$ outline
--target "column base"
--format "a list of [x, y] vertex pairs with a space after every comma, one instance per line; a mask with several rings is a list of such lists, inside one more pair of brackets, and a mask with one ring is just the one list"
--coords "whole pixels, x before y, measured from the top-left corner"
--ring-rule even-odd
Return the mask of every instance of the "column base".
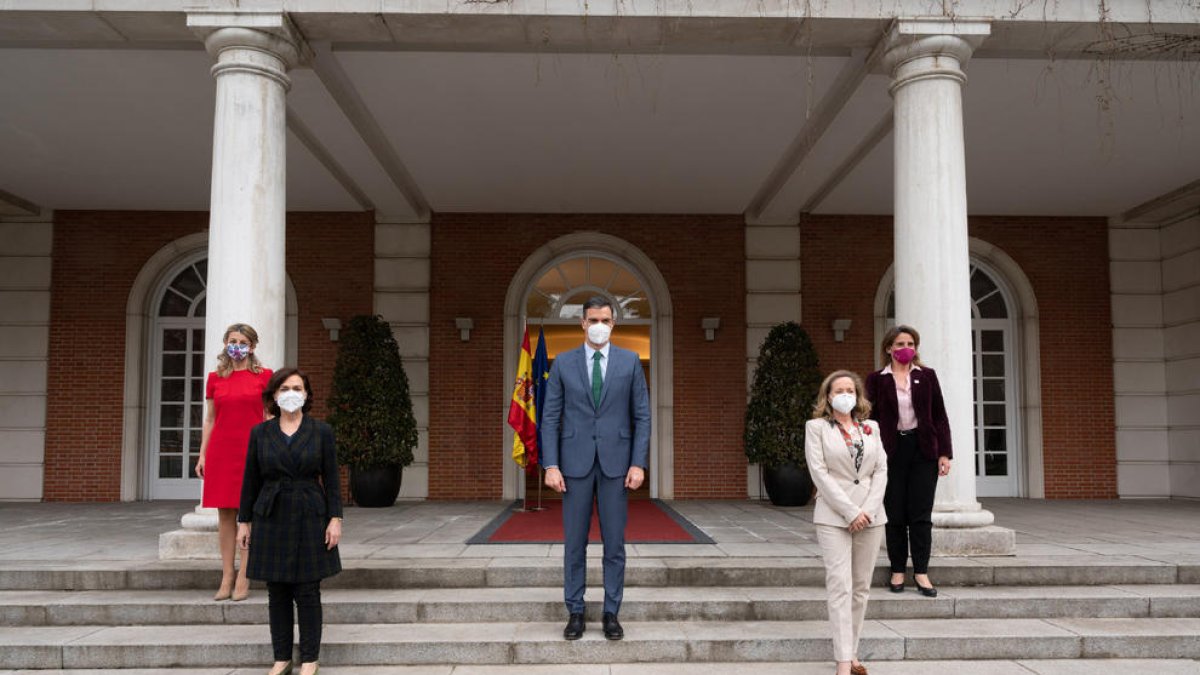
[[181, 517], [182, 528], [161, 534], [159, 538], [159, 559], [164, 560], [197, 559], [220, 559], [218, 533], [218, 518], [216, 510], [196, 506], [194, 511], [186, 513]]
[[1015, 533], [1012, 529], [991, 525], [982, 527], [941, 527], [935, 526], [932, 532], [932, 555], [937, 556], [1011, 556], [1016, 554]]

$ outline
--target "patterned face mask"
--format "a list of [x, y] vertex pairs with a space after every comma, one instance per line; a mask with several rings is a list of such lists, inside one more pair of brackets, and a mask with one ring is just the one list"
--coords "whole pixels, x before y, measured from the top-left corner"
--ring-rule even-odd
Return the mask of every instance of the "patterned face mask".
[[250, 345], [229, 344], [226, 347], [226, 354], [235, 361], [243, 361], [250, 353], [251, 349]]

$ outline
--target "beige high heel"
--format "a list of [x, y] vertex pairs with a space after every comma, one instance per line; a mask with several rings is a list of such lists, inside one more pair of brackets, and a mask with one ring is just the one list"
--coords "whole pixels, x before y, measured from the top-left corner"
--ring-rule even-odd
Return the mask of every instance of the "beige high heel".
[[230, 596], [232, 601], [239, 602], [248, 598], [249, 594], [249, 582], [248, 580], [243, 583], [238, 582]]
[[293, 671], [293, 660], [289, 660], [285, 662], [284, 667], [280, 670], [276, 671], [273, 666], [267, 675], [290, 675]]
[[214, 601], [220, 601], [229, 599], [231, 597], [234, 584], [233, 580], [231, 580], [227, 583], [224, 577], [220, 586], [213, 598]]

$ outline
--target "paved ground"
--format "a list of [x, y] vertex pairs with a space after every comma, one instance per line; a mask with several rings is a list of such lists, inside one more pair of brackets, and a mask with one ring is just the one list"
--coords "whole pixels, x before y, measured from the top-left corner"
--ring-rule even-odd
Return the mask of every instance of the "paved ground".
[[[1084, 564], [1089, 560], [1130, 556], [1168, 562], [1200, 561], [1200, 502], [1173, 500], [1123, 501], [1064, 501], [989, 499], [982, 503], [996, 515], [996, 524], [1017, 531], [1017, 558], [1072, 556]], [[9, 544], [0, 550], [0, 561], [145, 561], [158, 559], [158, 534], [178, 528], [180, 516], [195, 506], [184, 502], [140, 502], [112, 504], [0, 503], [0, 540]], [[561, 545], [541, 544], [468, 545], [463, 543], [508, 506], [501, 502], [414, 502], [383, 509], [347, 508], [342, 553], [346, 559], [436, 558], [561, 557]], [[812, 507], [777, 508], [760, 501], [679, 501], [671, 505], [714, 539], [715, 544], [630, 544], [629, 557], [819, 557], [811, 519]]]
[[[830, 675], [834, 670], [831, 664], [822, 663], [660, 664], [635, 664], [533, 665], [487, 666], [477, 665], [435, 666], [321, 667], [322, 675], [731, 675]], [[1183, 660], [1130, 660], [1100, 661], [1092, 660], [952, 661], [924, 661], [880, 662], [869, 664], [870, 675], [1129, 675], [1147, 673], [1158, 675], [1196, 675], [1200, 670], [1200, 663]], [[93, 671], [0, 670], [0, 675], [46, 675], [50, 673], [125, 675], [264, 675], [266, 668], [210, 669], [132, 669]]]

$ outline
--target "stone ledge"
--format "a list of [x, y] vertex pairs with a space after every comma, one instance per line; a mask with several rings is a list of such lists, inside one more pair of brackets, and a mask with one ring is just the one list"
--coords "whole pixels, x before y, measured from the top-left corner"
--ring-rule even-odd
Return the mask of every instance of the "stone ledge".
[[180, 529], [160, 534], [159, 539], [159, 559], [164, 560], [216, 560], [220, 558], [218, 535], [216, 531], [189, 529]]
[[934, 556], [1011, 556], [1016, 554], [1015, 530], [992, 525], [975, 528], [934, 528], [932, 532], [932, 551]]

